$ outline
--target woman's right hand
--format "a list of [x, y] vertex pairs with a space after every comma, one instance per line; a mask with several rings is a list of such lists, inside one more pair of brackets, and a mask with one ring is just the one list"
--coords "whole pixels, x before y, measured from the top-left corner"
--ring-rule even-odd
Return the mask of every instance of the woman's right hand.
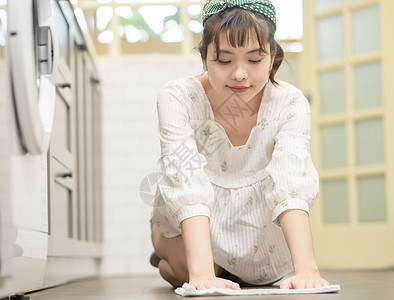
[[192, 278], [189, 282], [190, 285], [194, 286], [196, 290], [201, 290], [213, 288], [225, 288], [235, 290], [239, 290], [240, 288], [239, 284], [226, 279], [221, 278], [217, 277], [206, 278], [202, 277], [203, 278]]

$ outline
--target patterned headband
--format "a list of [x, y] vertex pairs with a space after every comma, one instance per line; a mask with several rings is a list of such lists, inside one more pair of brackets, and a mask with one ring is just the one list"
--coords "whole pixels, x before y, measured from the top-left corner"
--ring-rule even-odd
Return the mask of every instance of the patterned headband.
[[208, 2], [204, 5], [203, 12], [203, 26], [207, 19], [214, 14], [218, 13], [232, 7], [238, 7], [260, 13], [267, 17], [272, 21], [276, 28], [276, 12], [275, 8], [272, 3], [268, 1], [260, 0], [213, 0]]

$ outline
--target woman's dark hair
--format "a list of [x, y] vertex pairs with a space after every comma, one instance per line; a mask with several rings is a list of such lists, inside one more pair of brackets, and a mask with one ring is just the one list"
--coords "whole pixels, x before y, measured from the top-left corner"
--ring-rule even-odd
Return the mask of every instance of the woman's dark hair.
[[[214, 43], [216, 50], [216, 57], [219, 58], [219, 38], [222, 33], [227, 33], [228, 40], [231, 46], [236, 47], [243, 47], [247, 43], [251, 33], [255, 32], [259, 43], [260, 49], [263, 53], [270, 53], [274, 60], [273, 66], [269, 78], [273, 84], [277, 84], [274, 78], [276, 73], [284, 58], [284, 54], [283, 50], [279, 44], [274, 38], [275, 30], [275, 26], [271, 20], [260, 13], [248, 10], [238, 7], [234, 7], [215, 14], [209, 17], [205, 23], [201, 41], [198, 46], [199, 51], [202, 59], [206, 61], [207, 55], [208, 45]], [[268, 52], [265, 47], [268, 42], [270, 48]]]

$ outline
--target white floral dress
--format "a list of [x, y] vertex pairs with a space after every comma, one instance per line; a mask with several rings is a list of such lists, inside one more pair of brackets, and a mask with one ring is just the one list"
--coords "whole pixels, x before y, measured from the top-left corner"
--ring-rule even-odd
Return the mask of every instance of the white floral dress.
[[[181, 234], [179, 225], [182, 220], [197, 215], [207, 215], [210, 219], [210, 229], [213, 255], [215, 263], [249, 284], [263, 284], [272, 282], [292, 271], [291, 258], [278, 221], [278, 216], [287, 209], [300, 209], [308, 212], [318, 193], [318, 175], [312, 163], [309, 151], [310, 129], [310, 109], [308, 101], [299, 90], [287, 83], [279, 81], [279, 85], [267, 83], [257, 116], [257, 121], [245, 145], [233, 146], [222, 126], [215, 121], [211, 105], [199, 80], [191, 76], [170, 82], [163, 87], [159, 93], [157, 106], [158, 110], [161, 151], [161, 156], [158, 162], [159, 172], [166, 175], [170, 183], [158, 183], [158, 194], [165, 204], [155, 207], [152, 216], [153, 225], [166, 237], [173, 237]], [[236, 126], [237, 118], [247, 111], [236, 111], [236, 94], [225, 101], [233, 101], [235, 110], [231, 112], [219, 110], [215, 112], [223, 114], [230, 125]]]

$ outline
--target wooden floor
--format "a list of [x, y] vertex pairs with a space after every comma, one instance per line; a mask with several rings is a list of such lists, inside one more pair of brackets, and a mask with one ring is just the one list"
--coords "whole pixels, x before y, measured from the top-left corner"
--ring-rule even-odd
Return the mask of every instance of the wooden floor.
[[[137, 277], [110, 277], [87, 280], [73, 283], [41, 291], [28, 294], [31, 300], [128, 300], [132, 299], [145, 300], [170, 300], [175, 299], [179, 300], [183, 298], [176, 295], [171, 287], [158, 276], [139, 276]], [[394, 270], [389, 271], [347, 272], [321, 272], [323, 277], [330, 281], [331, 284], [341, 284], [341, 290], [339, 293], [329, 294], [273, 296], [244, 296], [208, 297], [192, 298], [204, 300], [232, 299], [243, 300], [263, 299], [267, 300], [272, 299], [278, 300], [282, 299], [293, 300], [341, 299], [370, 300], [394, 300]]]

